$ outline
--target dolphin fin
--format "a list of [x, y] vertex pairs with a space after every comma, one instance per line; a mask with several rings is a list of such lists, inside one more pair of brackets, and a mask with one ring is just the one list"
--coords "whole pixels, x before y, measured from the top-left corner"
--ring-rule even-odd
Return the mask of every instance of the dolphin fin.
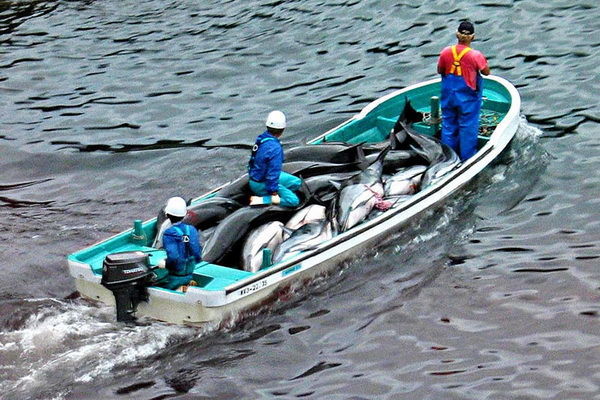
[[329, 182], [335, 189], [339, 191], [342, 186], [343, 185], [339, 182], [331, 180], [329, 180]]
[[393, 134], [399, 132], [409, 124], [422, 121], [424, 114], [415, 110], [410, 101], [406, 96], [405, 98], [405, 104], [402, 111], [399, 115], [398, 119], [392, 130]]
[[283, 235], [284, 240], [285, 240], [291, 236], [293, 234], [294, 230], [289, 228], [285, 226], [282, 227]]

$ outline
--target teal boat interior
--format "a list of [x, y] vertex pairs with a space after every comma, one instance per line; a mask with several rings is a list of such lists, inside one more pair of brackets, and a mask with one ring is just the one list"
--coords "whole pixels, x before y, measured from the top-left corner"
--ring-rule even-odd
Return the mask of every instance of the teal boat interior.
[[[435, 98], [440, 94], [440, 83], [434, 83], [418, 87], [410, 91], [383, 101], [375, 106], [363, 119], [352, 119], [333, 131], [311, 142], [315, 144], [326, 142], [372, 143], [387, 140], [389, 133], [408, 99], [416, 110], [426, 115], [424, 122], [413, 123], [413, 128], [423, 134], [433, 135], [438, 127], [435, 117], [439, 112]], [[141, 251], [149, 255], [150, 265], [157, 265], [158, 261], [166, 257], [166, 252], [150, 247], [156, 233], [156, 218], [145, 222], [135, 221], [133, 228], [95, 245], [69, 255], [69, 261], [89, 265], [95, 275], [102, 276], [103, 261], [108, 254], [133, 251]], [[480, 146], [484, 145], [495, 127], [507, 113], [511, 104], [510, 92], [499, 83], [491, 80], [485, 80], [484, 101], [482, 107], [479, 142]], [[235, 268], [203, 262], [199, 262], [195, 267], [193, 278], [200, 288], [211, 291], [219, 290], [255, 274]], [[208, 194], [194, 200], [193, 205], [215, 195]], [[186, 294], [179, 291], [173, 291], [177, 293]]]

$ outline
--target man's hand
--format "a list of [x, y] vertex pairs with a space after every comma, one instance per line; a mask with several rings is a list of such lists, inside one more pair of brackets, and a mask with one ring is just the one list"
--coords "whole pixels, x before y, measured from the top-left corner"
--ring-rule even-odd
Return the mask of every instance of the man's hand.
[[281, 199], [277, 193], [275, 193], [271, 195], [271, 204], [276, 205], [280, 204]]
[[166, 268], [166, 258], [161, 260], [160, 260], [157, 265], [158, 268]]

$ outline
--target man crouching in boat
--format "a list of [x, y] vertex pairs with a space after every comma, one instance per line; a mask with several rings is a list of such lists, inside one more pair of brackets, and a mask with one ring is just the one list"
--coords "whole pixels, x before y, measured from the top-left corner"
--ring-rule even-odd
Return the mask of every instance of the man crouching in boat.
[[480, 111], [482, 102], [483, 82], [481, 75], [489, 75], [490, 71], [487, 61], [482, 53], [469, 47], [475, 37], [473, 24], [467, 20], [460, 23], [456, 35], [459, 44], [444, 48], [439, 56], [437, 70], [442, 76], [441, 105], [442, 111], [442, 129], [441, 138], [442, 142], [453, 148], [463, 161], [471, 157], [476, 153]]
[[182, 286], [188, 285], [192, 279], [195, 264], [201, 261], [201, 247], [199, 241], [198, 232], [194, 226], [181, 222], [187, 212], [187, 206], [185, 200], [180, 197], [172, 197], [168, 201], [164, 209], [165, 213], [172, 224], [169, 228], [165, 230], [162, 236], [162, 244], [168, 257], [159, 264], [160, 268], [154, 271], [157, 275], [158, 279], [156, 285], [170, 289], [175, 290]]
[[299, 198], [294, 192], [301, 187], [302, 179], [281, 170], [284, 159], [283, 149], [279, 140], [286, 126], [286, 116], [280, 111], [272, 111], [268, 116], [266, 122], [266, 131], [258, 136], [253, 147], [248, 167], [250, 189], [254, 195], [250, 199], [250, 205], [278, 204], [284, 207], [297, 207], [300, 202]]

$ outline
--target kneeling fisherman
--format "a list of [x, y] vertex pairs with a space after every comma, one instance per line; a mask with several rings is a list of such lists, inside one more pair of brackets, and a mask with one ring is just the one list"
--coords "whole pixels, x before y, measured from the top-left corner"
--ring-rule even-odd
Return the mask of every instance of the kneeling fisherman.
[[[167, 254], [167, 257], [163, 264], [158, 266], [165, 268], [168, 273], [156, 274], [160, 276], [157, 285], [163, 287], [174, 290], [184, 285], [188, 285], [192, 279], [195, 265], [201, 261], [201, 249], [198, 232], [194, 226], [181, 222], [187, 212], [187, 206], [185, 200], [180, 197], [174, 197], [169, 199], [164, 211], [173, 225], [164, 231], [162, 238], [162, 244]], [[161, 271], [155, 269], [155, 273]]]
[[266, 122], [266, 131], [257, 137], [248, 166], [249, 176], [249, 186], [254, 195], [250, 200], [250, 205], [279, 204], [284, 207], [296, 207], [301, 202], [295, 192], [302, 186], [302, 179], [281, 170], [284, 159], [283, 149], [279, 140], [286, 126], [286, 117], [282, 112], [277, 110], [269, 113]]

